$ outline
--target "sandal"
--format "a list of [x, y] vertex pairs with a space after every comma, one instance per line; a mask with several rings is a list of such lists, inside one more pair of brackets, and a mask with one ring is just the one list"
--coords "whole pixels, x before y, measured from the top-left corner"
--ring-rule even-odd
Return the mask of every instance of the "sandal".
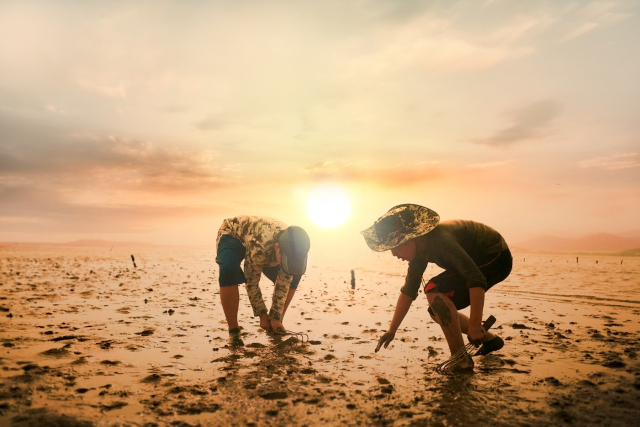
[[486, 355], [490, 353], [501, 349], [504, 345], [503, 339], [498, 336], [486, 342], [484, 342], [476, 354], [479, 355]]

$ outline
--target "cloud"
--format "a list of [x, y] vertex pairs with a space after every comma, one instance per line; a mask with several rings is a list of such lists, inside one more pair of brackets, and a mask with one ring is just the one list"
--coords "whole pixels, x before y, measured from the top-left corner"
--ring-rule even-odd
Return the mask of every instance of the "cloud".
[[199, 150], [193, 150], [157, 146], [149, 142], [136, 141], [120, 137], [102, 137], [91, 135], [74, 135], [67, 141], [43, 148], [39, 147], [25, 146], [11, 150], [0, 149], [0, 164], [4, 167], [0, 171], [0, 177], [17, 175], [23, 178], [41, 179], [45, 177], [60, 181], [78, 181], [79, 176], [87, 185], [96, 185], [98, 180], [110, 187], [135, 191], [157, 192], [176, 191], [204, 191], [214, 189], [234, 181], [233, 176], [224, 176], [217, 171], [221, 168], [212, 161], [215, 153]]
[[93, 187], [97, 189], [155, 193], [172, 192], [186, 192], [190, 193], [208, 191], [233, 184], [241, 171], [236, 166], [229, 168], [216, 162], [218, 155], [216, 151], [182, 147], [178, 143], [170, 147], [117, 136], [103, 136], [90, 133], [67, 133], [40, 120], [28, 120], [0, 114], [0, 142], [0, 182], [11, 180], [56, 182], [63, 188], [79, 188]]
[[578, 37], [598, 27], [599, 25], [598, 23], [590, 22], [586, 22], [580, 26], [569, 33], [560, 40], [560, 43], [563, 43]]
[[336, 180], [348, 182], [357, 182], [373, 184], [382, 187], [393, 188], [412, 185], [420, 183], [438, 180], [443, 176], [441, 169], [435, 164], [411, 164], [381, 165], [377, 162], [363, 161], [357, 162], [335, 161], [327, 161], [314, 164], [304, 168], [304, 172], [308, 174], [309, 178], [316, 181], [331, 180]]
[[612, 25], [633, 17], [633, 13], [622, 10], [626, 5], [623, 3], [612, 1], [594, 1], [587, 3], [584, 7], [577, 9], [574, 13], [567, 17], [567, 22], [577, 22], [577, 26], [569, 31], [566, 35], [559, 40], [559, 43], [564, 43], [574, 39], [594, 30]]
[[218, 213], [217, 198], [209, 197], [237, 184], [243, 172], [241, 164], [219, 164], [217, 151], [193, 148], [177, 143], [169, 146], [118, 136], [99, 135], [88, 132], [73, 133], [52, 125], [47, 119], [51, 114], [50, 109], [41, 109], [39, 118], [11, 115], [0, 109], [0, 233], [44, 234], [61, 233], [153, 233], [169, 222], [191, 225], [191, 221]]
[[495, 132], [492, 136], [485, 138], [472, 140], [473, 143], [498, 147], [506, 147], [520, 142], [537, 139], [541, 139], [549, 134], [552, 127], [553, 121], [559, 114], [561, 110], [560, 104], [553, 100], [544, 100], [529, 105], [520, 109], [512, 111], [509, 115], [513, 124], [508, 127]]
[[203, 131], [216, 130], [223, 130], [228, 128], [232, 124], [230, 120], [223, 118], [218, 115], [213, 115], [194, 123], [194, 126], [198, 129]]
[[419, 0], [405, 0], [401, 2], [389, 2], [385, 0], [375, 0], [370, 2], [364, 7], [377, 11], [380, 17], [384, 20], [391, 22], [398, 22], [402, 23], [411, 20], [427, 11], [432, 6], [427, 2]]
[[479, 163], [469, 164], [464, 167], [471, 168], [482, 169], [489, 168], [493, 168], [503, 166], [511, 163], [515, 161], [515, 159], [506, 159], [508, 160], [493, 161], [481, 163]]
[[580, 168], [596, 168], [606, 170], [613, 170], [626, 169], [640, 166], [640, 156], [634, 152], [629, 152], [627, 153], [618, 153], [608, 156], [599, 157], [583, 160], [577, 163]]
[[485, 41], [495, 45], [508, 45], [513, 44], [521, 40], [524, 36], [528, 34], [538, 27], [545, 26], [546, 24], [545, 20], [537, 18], [527, 17], [529, 18], [520, 18], [512, 23], [508, 23], [502, 26], [497, 28], [487, 36]]
[[59, 114], [65, 116], [67, 115], [67, 112], [64, 110], [60, 110], [55, 107], [56, 106], [51, 105], [47, 105], [43, 108], [48, 112], [54, 114]]
[[113, 87], [109, 86], [103, 86], [97, 85], [93, 87], [93, 91], [102, 96], [109, 98], [113, 98], [126, 99], [127, 95], [126, 90], [122, 83], [117, 86]]
[[373, 52], [356, 56], [351, 62], [348, 70], [351, 75], [371, 75], [388, 74], [411, 68], [418, 68], [430, 71], [445, 72], [486, 69], [506, 60], [520, 58], [531, 54], [535, 51], [532, 47], [515, 45], [515, 41], [537, 24], [534, 22], [524, 22], [504, 30], [509, 34], [496, 35], [497, 40], [480, 42], [476, 36], [459, 31], [453, 27], [454, 22], [441, 17], [428, 15], [399, 27], [391, 27], [384, 35], [379, 37], [380, 43]]
[[158, 222], [211, 215], [220, 211], [216, 206], [190, 206], [162, 205], [150, 203], [144, 205], [128, 204], [98, 204], [90, 205], [72, 202], [60, 192], [49, 189], [42, 185], [0, 185], [0, 231], [5, 230], [35, 234], [68, 233], [72, 234], [89, 233], [142, 233], [158, 228]]

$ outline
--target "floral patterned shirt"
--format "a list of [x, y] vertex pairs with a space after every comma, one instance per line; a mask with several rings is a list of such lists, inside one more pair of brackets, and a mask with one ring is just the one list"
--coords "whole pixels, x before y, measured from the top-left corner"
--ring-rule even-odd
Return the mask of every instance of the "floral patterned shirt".
[[[279, 232], [286, 229], [287, 225], [275, 219], [253, 216], [239, 216], [224, 220], [218, 232], [216, 246], [219, 242], [222, 235], [229, 235], [240, 241], [246, 250], [244, 266], [244, 272], [246, 280], [246, 288], [255, 316], [259, 316], [267, 313], [267, 309], [263, 299], [259, 284], [262, 271], [264, 267], [270, 267], [278, 265], [275, 254], [274, 239]], [[285, 274], [282, 267], [278, 273], [274, 287], [271, 309], [268, 314], [270, 319], [281, 321], [286, 298], [293, 276]]]

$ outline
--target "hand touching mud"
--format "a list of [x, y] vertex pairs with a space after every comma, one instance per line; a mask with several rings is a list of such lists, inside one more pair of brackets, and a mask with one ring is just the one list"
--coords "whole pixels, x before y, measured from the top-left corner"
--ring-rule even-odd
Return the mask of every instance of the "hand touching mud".
[[280, 333], [285, 333], [286, 331], [283, 325], [280, 321], [276, 320], [270, 320], [270, 325], [272, 329], [273, 332]]
[[470, 324], [468, 329], [468, 333], [467, 333], [469, 341], [477, 347], [477, 346], [481, 345], [486, 334], [485, 328], [481, 325], [472, 325]]
[[395, 336], [395, 332], [391, 331], [387, 331], [379, 340], [378, 344], [374, 352], [378, 352], [382, 345], [384, 345], [384, 348], [387, 348], [390, 343], [394, 338]]
[[272, 329], [270, 321], [267, 314], [265, 314], [260, 316], [260, 328], [264, 329], [267, 333], [273, 332], [272, 331]]

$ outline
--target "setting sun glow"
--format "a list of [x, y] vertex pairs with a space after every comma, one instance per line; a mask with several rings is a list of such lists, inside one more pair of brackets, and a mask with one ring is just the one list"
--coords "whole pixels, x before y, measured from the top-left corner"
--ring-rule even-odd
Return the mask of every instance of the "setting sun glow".
[[311, 220], [316, 224], [322, 227], [329, 228], [335, 227], [343, 223], [348, 217], [351, 209], [351, 205], [349, 197], [345, 190], [339, 186], [335, 185], [322, 185], [314, 188], [309, 195], [307, 199], [307, 212]]

